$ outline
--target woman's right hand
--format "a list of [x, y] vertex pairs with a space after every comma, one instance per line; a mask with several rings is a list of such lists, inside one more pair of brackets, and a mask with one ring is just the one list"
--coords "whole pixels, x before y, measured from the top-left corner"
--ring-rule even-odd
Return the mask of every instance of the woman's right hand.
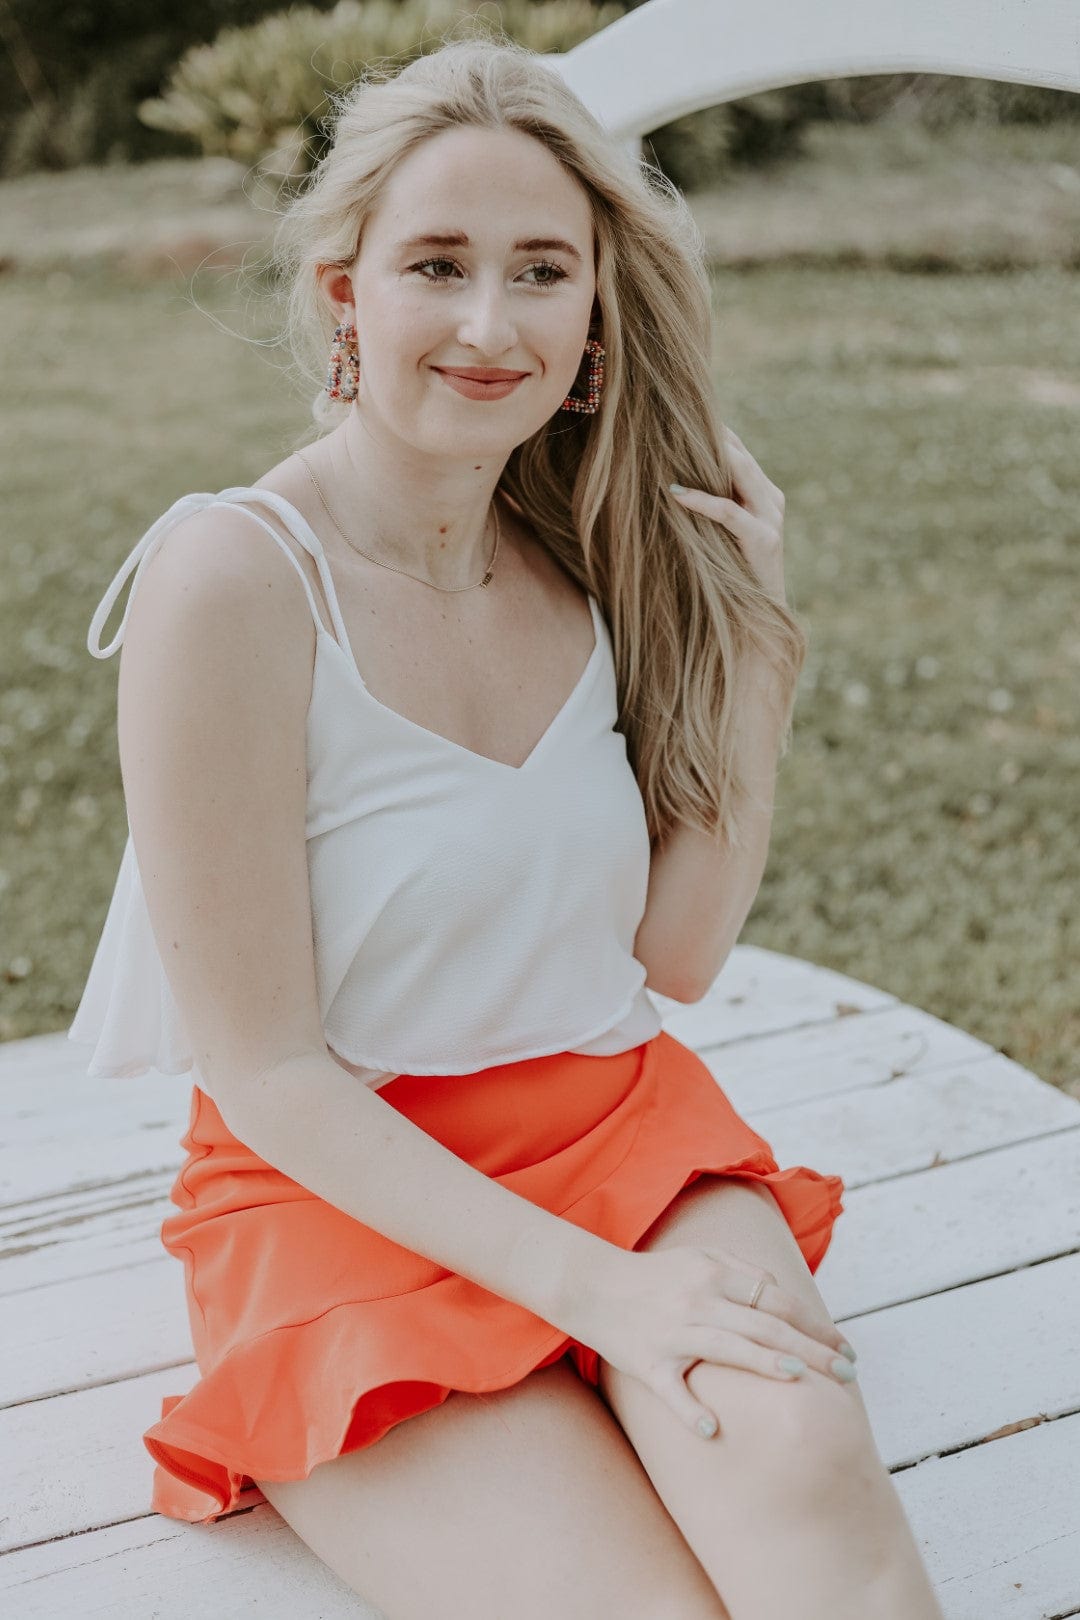
[[[684, 1376], [699, 1361], [739, 1367], [786, 1382], [801, 1374], [784, 1371], [780, 1359], [791, 1355], [831, 1378], [844, 1336], [835, 1326], [823, 1331], [807, 1303], [778, 1285], [775, 1275], [717, 1247], [678, 1246], [650, 1251], [619, 1250], [591, 1297], [588, 1336], [581, 1339], [614, 1367], [638, 1379], [662, 1399], [689, 1428], [707, 1438], [716, 1432], [716, 1416], [694, 1397]], [[766, 1279], [755, 1306], [746, 1304], [761, 1278]]]

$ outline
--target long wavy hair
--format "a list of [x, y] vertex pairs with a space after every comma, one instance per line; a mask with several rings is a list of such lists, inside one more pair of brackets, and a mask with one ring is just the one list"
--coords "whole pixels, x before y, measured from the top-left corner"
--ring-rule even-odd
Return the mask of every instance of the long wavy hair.
[[728, 529], [681, 506], [667, 489], [672, 480], [730, 498], [734, 494], [711, 381], [712, 324], [711, 291], [701, 234], [682, 193], [654, 166], [637, 158], [604, 127], [541, 56], [485, 25], [485, 31], [448, 38], [398, 69], [370, 66], [347, 90], [329, 93], [328, 149], [281, 212], [270, 265], [284, 299], [286, 338], [299, 376], [318, 389], [311, 413], [318, 430], [330, 430], [350, 407], [328, 401], [322, 387], [335, 318], [316, 283], [318, 264], [353, 265], [366, 219], [397, 163], [427, 138], [459, 126], [522, 131], [543, 143], [584, 189], [591, 203], [596, 245], [594, 318], [606, 350], [602, 398], [596, 414], [557, 413], [511, 452], [499, 481], [558, 563], [602, 605], [611, 632], [619, 698], [619, 725], [642, 797], [651, 841], [661, 840], [680, 821], [713, 835], [730, 848], [740, 848], [739, 803], [753, 798], [740, 770], [736, 728], [748, 655], [763, 652], [779, 674], [780, 755], [791, 745], [791, 710], [809, 639], [785, 602], [762, 587]]

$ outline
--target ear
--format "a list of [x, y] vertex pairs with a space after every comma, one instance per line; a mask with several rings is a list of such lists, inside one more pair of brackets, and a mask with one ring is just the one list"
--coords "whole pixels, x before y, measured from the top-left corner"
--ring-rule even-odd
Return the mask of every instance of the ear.
[[347, 319], [355, 324], [355, 291], [346, 267], [339, 264], [323, 264], [316, 267], [316, 277], [319, 290], [331, 308], [337, 324]]

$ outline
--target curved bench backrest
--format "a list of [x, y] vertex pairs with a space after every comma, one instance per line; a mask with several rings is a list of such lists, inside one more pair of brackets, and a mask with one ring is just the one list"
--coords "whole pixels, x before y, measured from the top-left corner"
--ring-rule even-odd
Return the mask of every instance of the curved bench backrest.
[[651, 0], [566, 52], [545, 57], [607, 128], [631, 144], [659, 126], [700, 109], [770, 89], [831, 78], [905, 72], [948, 74], [1031, 84], [1080, 92], [1080, 3], [1076, 0], [937, 0], [816, 0], [753, 0]]

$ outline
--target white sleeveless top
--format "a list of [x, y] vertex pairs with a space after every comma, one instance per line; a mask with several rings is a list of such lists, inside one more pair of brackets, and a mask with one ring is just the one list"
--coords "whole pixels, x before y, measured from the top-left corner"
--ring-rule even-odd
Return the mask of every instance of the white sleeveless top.
[[[650, 851], [644, 807], [617, 720], [616, 673], [608, 628], [596, 599], [588, 595], [595, 635], [594, 652], [572, 692], [521, 767], [509, 766], [428, 730], [376, 700], [359, 675], [321, 543], [295, 506], [269, 489], [240, 486], [181, 497], [152, 525], [122, 564], [91, 618], [86, 644], [93, 657], [108, 658], [121, 644], [142, 565], [172, 526], [197, 508], [233, 503], [268, 532], [299, 574], [318, 630], [307, 733], [306, 837], [318, 1001], [328, 1048], [359, 1069], [362, 1081], [376, 1089], [400, 1074], [459, 1074], [565, 1050], [600, 1055], [624, 1051], [656, 1035], [662, 1023], [632, 946], [645, 907]], [[191, 1044], [153, 938], [130, 830], [104, 926], [68, 1039], [92, 1046], [87, 1073], [94, 1079], [183, 1073], [195, 1068]], [[337, 639], [325, 629], [308, 578], [284, 539], [243, 501], [267, 504], [317, 565]], [[104, 649], [99, 636], [131, 569], [136, 573], [118, 632]]]

